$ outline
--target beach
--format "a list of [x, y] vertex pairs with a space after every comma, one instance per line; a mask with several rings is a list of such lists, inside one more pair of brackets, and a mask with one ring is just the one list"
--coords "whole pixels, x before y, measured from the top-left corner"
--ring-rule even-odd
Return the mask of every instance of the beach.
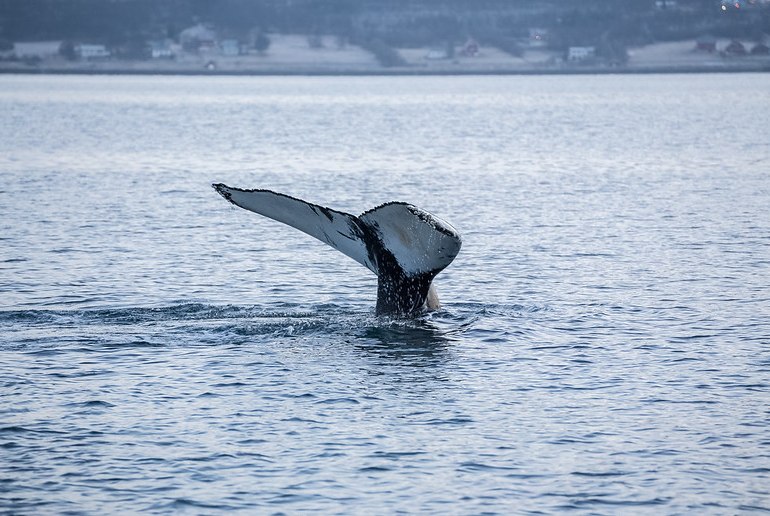
[[540, 47], [524, 48], [518, 57], [493, 46], [480, 45], [473, 55], [465, 55], [460, 46], [450, 58], [443, 49], [425, 48], [393, 48], [400, 58], [400, 65], [384, 67], [372, 53], [357, 45], [342, 43], [331, 37], [321, 37], [312, 45], [304, 34], [271, 35], [270, 48], [264, 52], [249, 51], [239, 55], [225, 55], [215, 50], [187, 53], [179, 50], [173, 58], [134, 60], [112, 58], [100, 59], [68, 60], [57, 54], [0, 61], [0, 73], [106, 74], [254, 75], [492, 75], [640, 73], [770, 72], [770, 56], [750, 54], [752, 43], [748, 41], [742, 43], [747, 50], [746, 55], [732, 55], [724, 51], [732, 41], [725, 39], [716, 40], [714, 52], [698, 50], [695, 40], [665, 42], [629, 49], [626, 63], [610, 63], [596, 59], [568, 60], [559, 53]]

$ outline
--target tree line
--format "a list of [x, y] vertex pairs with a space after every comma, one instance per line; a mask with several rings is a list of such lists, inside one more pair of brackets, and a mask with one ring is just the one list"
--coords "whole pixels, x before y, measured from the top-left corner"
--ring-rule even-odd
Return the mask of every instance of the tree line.
[[677, 0], [675, 9], [663, 9], [653, 0], [589, 0], [581, 3], [569, 0], [385, 0], [0, 0], [0, 41], [27, 41], [53, 39], [98, 42], [110, 45], [125, 45], [135, 41], [167, 38], [176, 39], [181, 31], [195, 23], [207, 23], [235, 36], [257, 29], [265, 33], [274, 32], [336, 35], [341, 39], [372, 46], [421, 46], [461, 40], [470, 36], [515, 49], [515, 40], [526, 37], [529, 27], [547, 28], [551, 35], [550, 46], [562, 48], [569, 45], [600, 45], [619, 47], [695, 35], [706, 32], [718, 35], [770, 32], [770, 9], [760, 9], [747, 13], [721, 13], [718, 0]]

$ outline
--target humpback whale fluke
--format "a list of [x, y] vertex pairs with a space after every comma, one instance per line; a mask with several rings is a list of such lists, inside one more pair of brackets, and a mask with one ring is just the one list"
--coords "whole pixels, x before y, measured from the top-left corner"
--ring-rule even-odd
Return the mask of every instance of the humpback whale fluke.
[[230, 187], [220, 183], [212, 185], [223, 197], [235, 205], [291, 226], [331, 246], [368, 268], [378, 276], [377, 314], [405, 316], [439, 308], [438, 298], [432, 285], [433, 278], [453, 261], [461, 246], [461, 238], [452, 226], [435, 216], [410, 204], [399, 202], [391, 202], [380, 205], [357, 216], [306, 202], [281, 193], [261, 189], [247, 190]]

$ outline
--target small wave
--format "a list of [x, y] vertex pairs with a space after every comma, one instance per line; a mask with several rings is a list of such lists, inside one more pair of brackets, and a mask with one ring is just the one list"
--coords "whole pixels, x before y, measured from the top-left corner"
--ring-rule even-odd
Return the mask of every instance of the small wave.
[[458, 339], [473, 328], [484, 309], [482, 305], [462, 305], [412, 319], [397, 319], [376, 316], [372, 309], [356, 310], [334, 304], [312, 306], [284, 303], [257, 306], [215, 305], [200, 303], [180, 303], [159, 307], [125, 307], [86, 309], [14, 310], [0, 311], [0, 324], [5, 324], [12, 330], [7, 341], [17, 348], [21, 347], [38, 352], [41, 344], [53, 349], [76, 346], [84, 350], [135, 347], [153, 347], [184, 344], [217, 345], [239, 345], [263, 338], [296, 339], [346, 335], [372, 346], [397, 346], [409, 350], [431, 351]]
[[376, 451], [369, 456], [372, 458], [382, 458], [392, 460], [399, 460], [405, 457], [411, 457], [423, 455], [425, 454], [425, 452], [419, 451], [405, 451], [401, 452], [391, 451]]
[[108, 408], [115, 407], [115, 405], [111, 403], [105, 401], [99, 400], [91, 400], [83, 402], [74, 402], [63, 405], [69, 407], [84, 408]]
[[5, 434], [11, 434], [31, 432], [32, 430], [19, 426], [10, 426], [6, 427], [0, 427], [0, 435]]
[[54, 321], [61, 323], [68, 322], [86, 324], [92, 322], [116, 324], [129, 324], [174, 321], [201, 321], [221, 319], [239, 319], [261, 317], [271, 318], [286, 317], [301, 318], [310, 314], [287, 305], [277, 308], [247, 307], [231, 305], [216, 306], [197, 303], [184, 303], [162, 307], [139, 307], [69, 310], [16, 310], [0, 311], [0, 322], [48, 323]]
[[465, 462], [460, 465], [460, 469], [466, 471], [501, 471], [505, 472], [518, 470], [519, 468], [515, 466], [501, 465], [494, 465], [476, 462]]
[[234, 508], [224, 504], [216, 504], [208, 503], [187, 498], [178, 498], [167, 504], [153, 507], [155, 509], [160, 509], [183, 510], [193, 509], [216, 510], [221, 511], [233, 509]]
[[582, 471], [575, 471], [570, 474], [575, 476], [590, 477], [595, 477], [600, 478], [609, 477], [624, 476], [630, 473], [619, 471], [596, 472]]
[[316, 403], [324, 405], [335, 404], [333, 405], [340, 404], [348, 404], [357, 405], [361, 403], [354, 398], [343, 397], [341, 398], [331, 398], [317, 401]]
[[662, 498], [658, 497], [644, 500], [624, 500], [608, 498], [587, 498], [575, 501], [572, 505], [576, 508], [585, 508], [585, 506], [597, 505], [631, 507], [649, 506], [664, 505], [670, 502], [672, 498]]
[[426, 421], [425, 424], [430, 425], [463, 425], [472, 423], [475, 421], [469, 417], [461, 417], [443, 418], [433, 418]]
[[545, 305], [528, 305], [512, 303], [488, 303], [469, 302], [465, 303], [453, 303], [444, 309], [448, 312], [462, 314], [472, 313], [481, 316], [504, 316], [508, 317], [515, 316], [520, 316], [525, 314], [552, 311], [552, 307]]
[[309, 307], [305, 305], [289, 303], [275, 303], [264, 306], [215, 305], [181, 302], [166, 306], [154, 307], [125, 307], [107, 308], [0, 310], [0, 322], [48, 323], [52, 321], [81, 323], [92, 322], [119, 324], [172, 321], [264, 318], [303, 319], [333, 315], [349, 315], [353, 318], [375, 320], [395, 325], [400, 324], [407, 326], [414, 321], [449, 321], [466, 322], [474, 317], [489, 315], [504, 315], [509, 316], [523, 313], [543, 311], [548, 308], [536, 306], [470, 303], [459, 303], [414, 319], [393, 319], [386, 317], [374, 317], [373, 311], [351, 312], [350, 307], [330, 303]]
[[369, 466], [367, 467], [363, 467], [358, 469], [359, 472], [364, 473], [369, 473], [388, 472], [392, 470], [393, 469], [388, 467], [382, 466]]
[[67, 434], [67, 432], [55, 430], [43, 429], [32, 429], [20, 426], [9, 426], [7, 427], [0, 427], [0, 435], [7, 434], [23, 434], [27, 433], [40, 434], [53, 434], [62, 435]]

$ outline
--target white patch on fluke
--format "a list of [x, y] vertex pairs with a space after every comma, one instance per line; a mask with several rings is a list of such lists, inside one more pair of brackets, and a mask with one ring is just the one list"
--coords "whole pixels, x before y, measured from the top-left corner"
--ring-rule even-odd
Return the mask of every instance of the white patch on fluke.
[[375, 229], [384, 247], [392, 253], [404, 271], [408, 274], [428, 273], [435, 270], [440, 270], [448, 266], [460, 250], [461, 242], [459, 235], [453, 227], [444, 221], [410, 204], [395, 202], [380, 206], [361, 215], [359, 219]]
[[376, 273], [376, 266], [369, 261], [365, 243], [354, 233], [351, 223], [356, 224], [355, 217], [349, 214], [314, 205], [292, 197], [266, 190], [243, 190], [221, 185], [214, 185], [218, 192], [235, 205], [291, 226], [333, 247]]

